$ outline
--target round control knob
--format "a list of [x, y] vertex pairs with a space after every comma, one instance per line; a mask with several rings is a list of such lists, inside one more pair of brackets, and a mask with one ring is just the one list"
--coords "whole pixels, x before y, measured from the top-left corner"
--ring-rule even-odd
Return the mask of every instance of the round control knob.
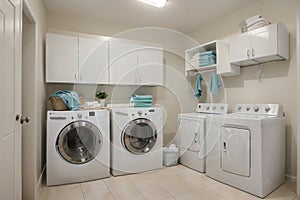
[[216, 108], [216, 106], [213, 106], [212, 109], [215, 110]]
[[254, 109], [255, 112], [258, 112], [259, 111], [259, 107], [257, 106], [255, 106]]
[[224, 108], [224, 106], [220, 106], [220, 109], [223, 110]]
[[240, 106], [239, 105], [237, 109], [240, 110], [243, 108]]
[[78, 113], [77, 116], [78, 118], [82, 118], [82, 113]]
[[201, 108], [201, 105], [198, 105], [198, 108]]
[[270, 111], [270, 107], [265, 107], [265, 111], [268, 112]]
[[208, 106], [207, 105], [206, 110], [209, 110], [211, 108]]
[[138, 111], [138, 113], [137, 111], [138, 115], [142, 115], [143, 114], [142, 111]]
[[250, 107], [248, 105], [246, 109], [248, 112], [250, 109]]

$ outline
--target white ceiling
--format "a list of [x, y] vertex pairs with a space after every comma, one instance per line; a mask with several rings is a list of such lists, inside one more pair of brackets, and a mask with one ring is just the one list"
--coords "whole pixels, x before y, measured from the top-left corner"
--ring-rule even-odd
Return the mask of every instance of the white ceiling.
[[73, 17], [75, 16], [87, 20], [98, 20], [135, 27], [150, 27], [148, 26], [162, 27], [174, 29], [185, 33], [196, 29], [208, 22], [218, 18], [246, 5], [257, 1], [259, 0], [169, 0], [165, 8], [157, 8], [143, 3], [137, 0], [44, 0], [45, 6], [49, 14]]

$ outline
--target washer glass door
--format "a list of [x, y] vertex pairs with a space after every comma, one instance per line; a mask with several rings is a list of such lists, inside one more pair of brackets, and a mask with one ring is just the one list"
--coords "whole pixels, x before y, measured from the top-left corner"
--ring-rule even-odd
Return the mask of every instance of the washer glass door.
[[123, 144], [128, 151], [134, 154], [138, 154], [138, 155], [147, 153], [148, 152], [153, 148], [157, 140], [157, 130], [154, 125], [150, 120], [141, 118], [142, 119], [136, 119], [127, 124], [125, 128], [123, 130], [122, 136]]
[[71, 123], [64, 128], [60, 133], [57, 139], [56, 146], [57, 150], [63, 158], [67, 161], [71, 163], [78, 164], [83, 164], [88, 162], [92, 160], [99, 153], [102, 142], [102, 136], [100, 130], [94, 125], [88, 122], [84, 121], [77, 121]]

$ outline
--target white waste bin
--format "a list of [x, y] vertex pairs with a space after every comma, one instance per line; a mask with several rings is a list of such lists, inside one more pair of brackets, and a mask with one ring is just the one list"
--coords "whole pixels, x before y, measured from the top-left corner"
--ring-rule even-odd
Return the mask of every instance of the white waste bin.
[[175, 144], [172, 144], [168, 147], [170, 148], [164, 147], [163, 150], [163, 165], [166, 166], [172, 166], [177, 165], [178, 161], [178, 158], [179, 150], [176, 146]]

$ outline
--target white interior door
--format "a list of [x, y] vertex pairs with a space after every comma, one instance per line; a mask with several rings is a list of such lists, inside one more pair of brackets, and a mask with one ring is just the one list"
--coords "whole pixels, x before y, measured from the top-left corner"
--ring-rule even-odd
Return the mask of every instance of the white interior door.
[[242, 176], [246, 176], [246, 177], [250, 176], [250, 168], [251, 150], [250, 130], [237, 127], [229, 127], [225, 126], [221, 128], [221, 149], [220, 147], [221, 153], [221, 166], [222, 170], [235, 174]]
[[21, 2], [18, 0], [13, 1], [7, 0], [0, 0], [0, 58], [1, 62], [0, 73], [0, 92], [1, 96], [0, 101], [0, 108], [2, 115], [0, 122], [0, 160], [1, 158], [0, 167], [0, 200], [10, 200], [21, 199], [21, 131], [19, 122], [16, 119], [16, 115], [21, 113], [21, 108], [21, 53], [20, 37], [21, 9]]

